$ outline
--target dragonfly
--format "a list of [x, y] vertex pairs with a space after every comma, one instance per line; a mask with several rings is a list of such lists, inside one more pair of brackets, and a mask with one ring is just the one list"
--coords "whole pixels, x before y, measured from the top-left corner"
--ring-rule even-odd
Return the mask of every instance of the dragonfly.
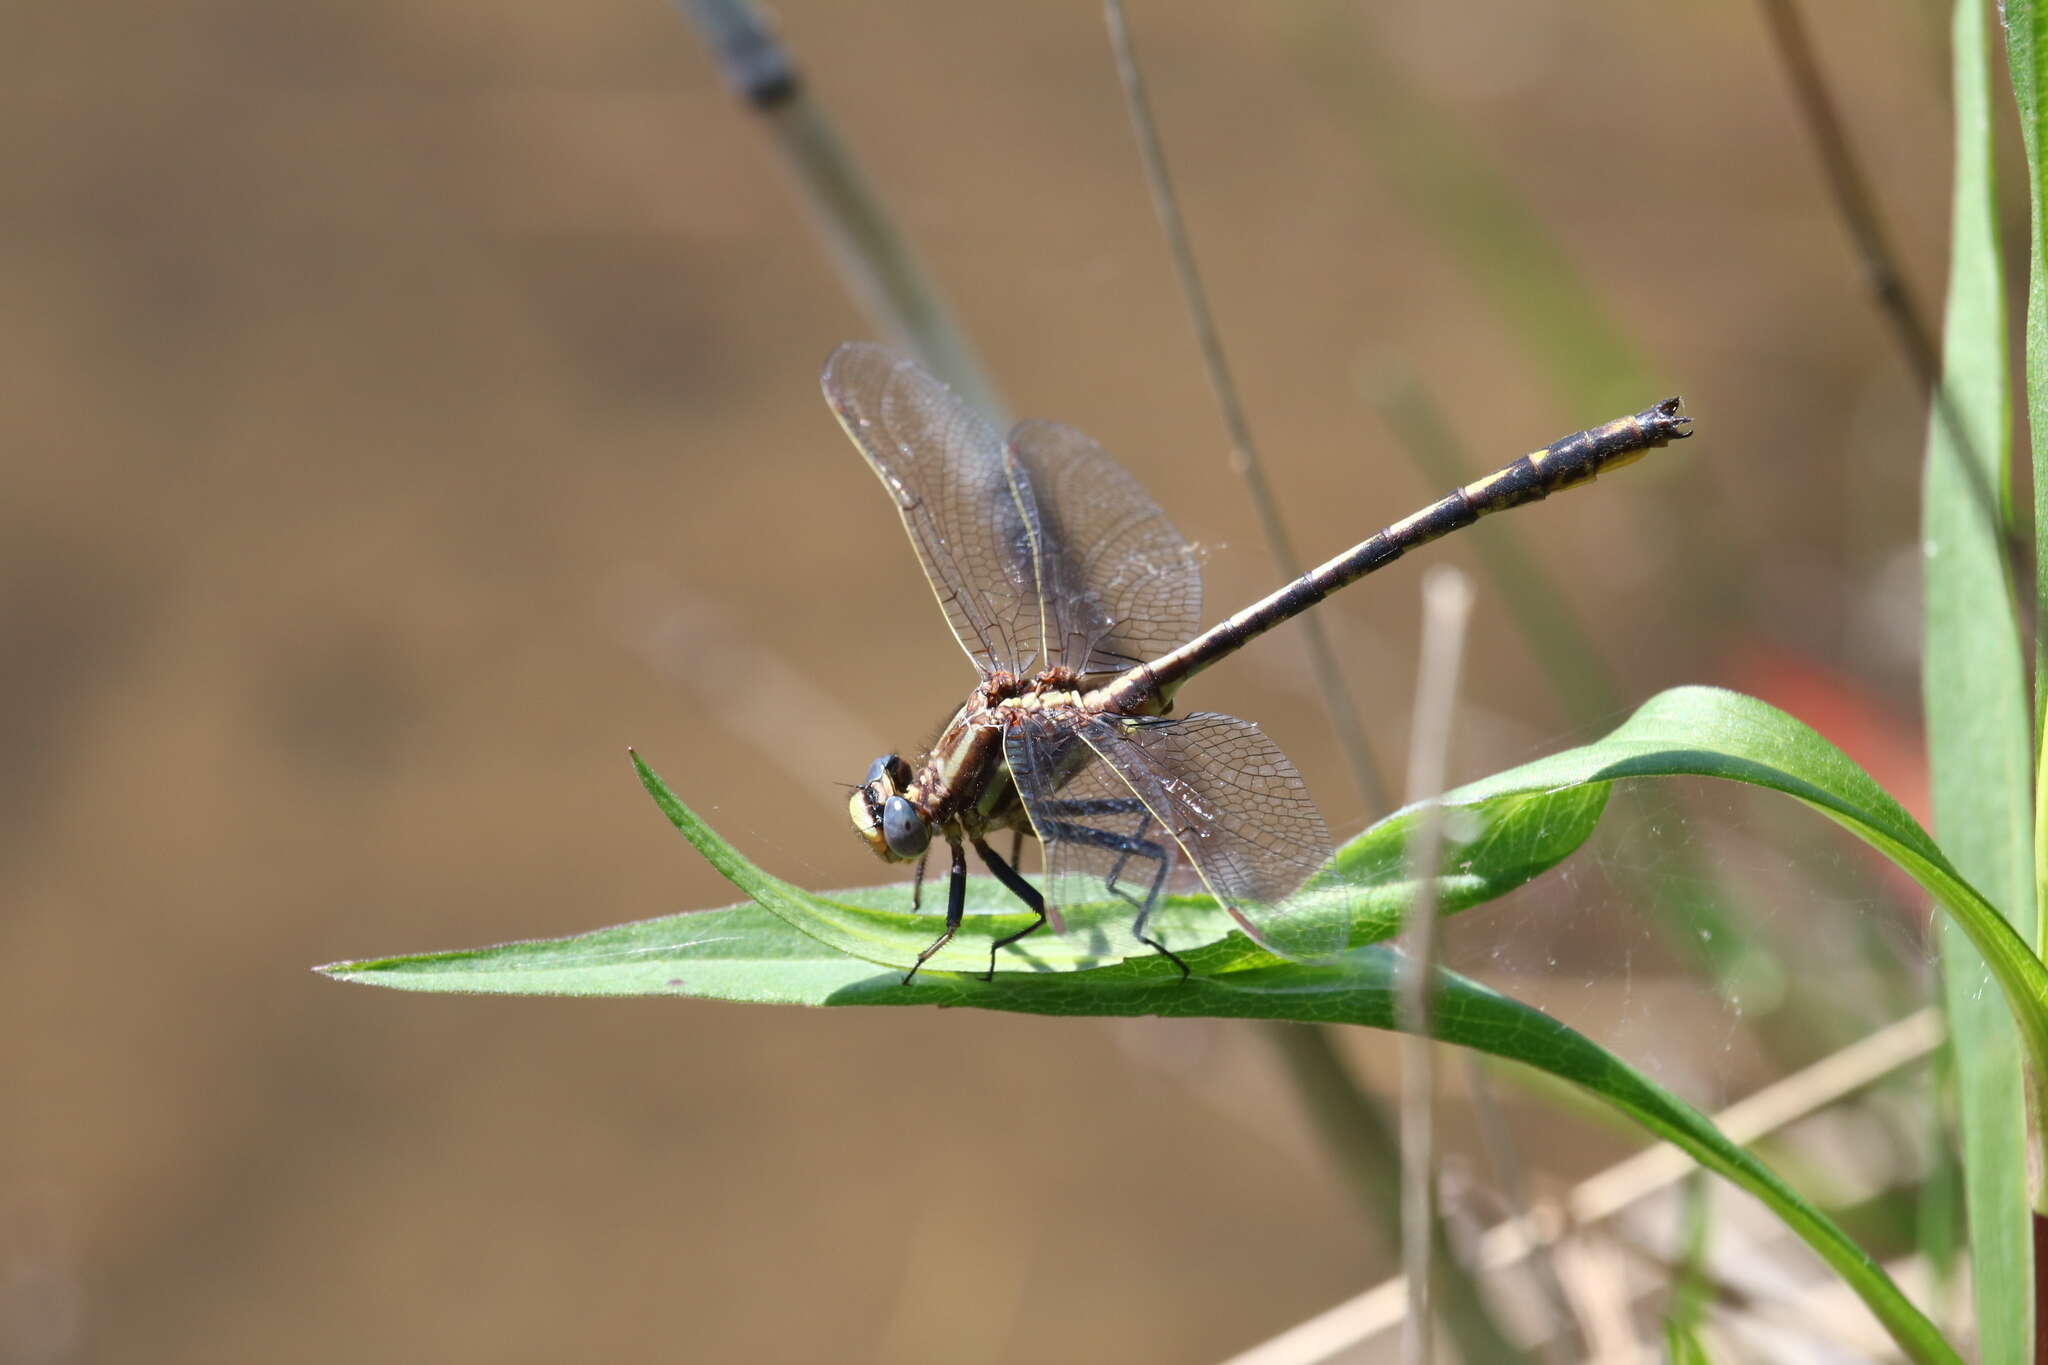
[[[1343, 587], [1484, 516], [1570, 489], [1692, 433], [1675, 397], [1540, 448], [1398, 521], [1199, 634], [1202, 590], [1197, 554], [1144, 489], [1089, 436], [1059, 423], [1026, 419], [1003, 436], [982, 414], [907, 356], [880, 343], [848, 342], [832, 353], [821, 378], [828, 403], [891, 497], [954, 636], [978, 670], [979, 682], [921, 757], [879, 756], [848, 800], [853, 829], [883, 861], [917, 864], [912, 909], [918, 908], [935, 838], [951, 851], [945, 929], [906, 972], [906, 984], [962, 927], [968, 881], [967, 848], [1034, 917], [1024, 928], [992, 940], [985, 980], [993, 980], [1000, 954], [1046, 926], [1065, 932], [1061, 909], [1109, 897], [1130, 907], [1132, 937], [1190, 975], [1187, 962], [1152, 930], [1164, 896], [1206, 890], [1254, 943], [1285, 958], [1316, 961], [1346, 947], [1351, 926], [1330, 834], [1296, 767], [1254, 723], [1219, 713], [1171, 714], [1177, 691], [1192, 678]], [[1042, 845], [1043, 891], [1018, 871], [1019, 854], [1026, 836]], [[989, 843], [1005, 830], [1013, 835], [1008, 859]]]

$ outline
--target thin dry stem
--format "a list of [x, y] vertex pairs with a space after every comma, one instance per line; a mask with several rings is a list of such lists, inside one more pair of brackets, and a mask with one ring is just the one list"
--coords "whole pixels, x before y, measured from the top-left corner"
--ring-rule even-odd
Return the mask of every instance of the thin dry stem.
[[[1283, 578], [1299, 577], [1304, 567], [1293, 547], [1253, 439], [1246, 413], [1222, 346], [1170, 175], [1121, 0], [1105, 0], [1105, 15], [1120, 81], [1155, 213], [1165, 237], [1179, 287], [1231, 445], [1231, 468], [1244, 481], [1271, 558]], [[1380, 775], [1328, 635], [1319, 619], [1311, 614], [1300, 619], [1313, 674], [1346, 764], [1368, 810], [1383, 810], [1389, 805], [1387, 786]]]
[[1411, 878], [1418, 891], [1407, 910], [1400, 938], [1404, 958], [1396, 1013], [1402, 1028], [1403, 1255], [1409, 1290], [1409, 1313], [1404, 1336], [1404, 1359], [1417, 1365], [1433, 1361], [1434, 1310], [1430, 1271], [1435, 1259], [1437, 1156], [1435, 1141], [1436, 1089], [1435, 1050], [1430, 1038], [1430, 989], [1436, 954], [1436, 883], [1444, 837], [1442, 809], [1436, 802], [1444, 788], [1472, 596], [1469, 578], [1454, 568], [1436, 565], [1424, 576], [1422, 642], [1408, 773], [1408, 802], [1424, 802], [1410, 849]]

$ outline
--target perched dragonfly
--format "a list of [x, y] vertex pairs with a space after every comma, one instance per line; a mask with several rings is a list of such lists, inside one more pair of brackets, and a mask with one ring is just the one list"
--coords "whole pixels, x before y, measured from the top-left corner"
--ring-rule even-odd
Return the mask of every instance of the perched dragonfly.
[[[964, 919], [968, 848], [1036, 917], [1027, 927], [992, 942], [987, 978], [993, 979], [998, 952], [1050, 923], [1062, 931], [1059, 909], [1113, 895], [1134, 909], [1133, 936], [1189, 973], [1185, 961], [1148, 929], [1168, 889], [1206, 889], [1256, 943], [1286, 957], [1313, 959], [1343, 948], [1349, 931], [1329, 831], [1294, 765], [1253, 723], [1216, 713], [1169, 714], [1176, 691], [1190, 678], [1353, 581], [1478, 518], [1576, 486], [1691, 432], [1675, 398], [1568, 437], [1450, 493], [1198, 635], [1201, 589], [1197, 555], [1141, 486], [1086, 435], [1055, 422], [1022, 421], [1003, 439], [981, 414], [907, 357], [881, 344], [853, 342], [836, 349], [821, 376], [826, 400], [891, 495], [954, 634], [979, 671], [980, 682], [917, 763], [893, 754], [876, 759], [848, 804], [855, 830], [884, 861], [917, 863], [916, 906], [935, 833], [951, 849], [946, 928], [913, 964], [905, 982], [953, 937]], [[1014, 862], [1025, 834], [1043, 844], [1045, 892], [1021, 876]], [[989, 846], [990, 835], [1013, 831], [1010, 859]]]

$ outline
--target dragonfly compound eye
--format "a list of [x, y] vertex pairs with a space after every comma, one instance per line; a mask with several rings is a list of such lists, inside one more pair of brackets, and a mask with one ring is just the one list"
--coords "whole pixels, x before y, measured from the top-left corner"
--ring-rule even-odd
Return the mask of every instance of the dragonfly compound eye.
[[868, 769], [863, 785], [889, 795], [900, 793], [910, 786], [913, 776], [910, 765], [900, 755], [889, 754], [876, 758]]
[[901, 796], [892, 796], [884, 803], [882, 817], [882, 834], [890, 850], [898, 859], [909, 860], [922, 855], [930, 840], [931, 828], [909, 800]]

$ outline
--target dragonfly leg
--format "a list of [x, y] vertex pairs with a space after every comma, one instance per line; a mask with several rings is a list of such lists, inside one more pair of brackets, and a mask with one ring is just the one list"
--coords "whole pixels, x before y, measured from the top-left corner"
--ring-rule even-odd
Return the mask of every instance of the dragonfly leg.
[[1023, 929], [994, 941], [990, 948], [990, 965], [984, 980], [993, 981], [997, 952], [1002, 948], [1015, 943], [1044, 926], [1048, 919], [1044, 897], [1007, 862], [983, 841], [976, 838], [974, 845], [976, 852], [1005, 888], [1022, 901], [1036, 916], [1035, 921]]
[[1024, 837], [1024, 832], [1021, 827], [1013, 830], [1012, 848], [1009, 859], [1010, 866], [1014, 869], [1021, 864], [1021, 855]]
[[1117, 883], [1130, 857], [1141, 849], [1152, 849], [1158, 846], [1143, 838], [1154, 821], [1150, 811], [1139, 798], [1132, 796], [1073, 800], [1055, 800], [1044, 804], [1047, 813], [1057, 816], [1139, 815], [1139, 822], [1128, 837], [1135, 842], [1129, 847], [1119, 849], [1119, 855], [1104, 876], [1105, 887], [1111, 894], [1122, 896]]
[[1134, 936], [1174, 963], [1186, 981], [1191, 973], [1185, 961], [1156, 938], [1145, 934], [1146, 926], [1159, 900], [1170, 865], [1169, 851], [1161, 842], [1140, 837], [1149, 820], [1149, 813], [1140, 826], [1140, 834], [1125, 835], [1084, 825], [1049, 821], [1044, 831], [1047, 839], [1063, 839], [1115, 852], [1120, 855], [1114, 868], [1119, 869], [1131, 856], [1147, 859], [1157, 864], [1151, 882], [1142, 900], [1116, 886], [1113, 870], [1106, 884], [1110, 892], [1139, 908], [1133, 927]]
[[1156, 938], [1147, 935], [1145, 931], [1148, 921], [1157, 905], [1169, 865], [1163, 856], [1159, 861], [1150, 887], [1133, 927], [1134, 936], [1170, 960], [1180, 969], [1183, 983], [1191, 974], [1186, 962]]
[[[1147, 848], [1160, 847], [1143, 838], [1153, 823], [1150, 812], [1146, 811], [1141, 817], [1130, 837], [1134, 842], [1132, 848], [1123, 849], [1105, 875], [1105, 886], [1113, 895], [1122, 895], [1117, 883], [1135, 848], [1141, 845]], [[1165, 860], [1161, 857], [1155, 877], [1155, 884], [1145, 902], [1147, 915], [1157, 896], [1159, 879], [1163, 878], [1166, 868]]]
[[1053, 817], [1107, 815], [1140, 813], [1146, 810], [1142, 801], [1136, 796], [1086, 799], [1055, 799], [1040, 803], [1035, 809]]
[[951, 864], [948, 893], [948, 905], [944, 932], [929, 946], [919, 954], [912, 968], [904, 975], [903, 984], [908, 985], [927, 960], [942, 948], [954, 937], [963, 919], [966, 893], [966, 865], [963, 845], [954, 842], [951, 846]]

